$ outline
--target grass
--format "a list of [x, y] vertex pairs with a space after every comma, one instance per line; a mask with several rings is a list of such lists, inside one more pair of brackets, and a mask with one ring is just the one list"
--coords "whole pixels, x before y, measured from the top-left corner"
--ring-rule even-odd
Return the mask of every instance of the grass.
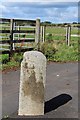
[[[41, 51], [46, 57], [48, 61], [61, 62], [65, 62], [72, 61], [70, 62], [74, 61], [78, 61], [79, 54], [78, 51], [78, 42], [72, 43], [71, 42], [70, 46], [68, 46], [64, 43], [58, 42], [60, 43], [54, 43], [54, 41], [47, 41], [44, 43], [42, 43], [41, 47]], [[4, 70], [6, 69], [10, 69], [14, 67], [19, 67], [23, 58], [23, 53], [20, 54], [16, 53], [15, 53], [10, 61], [8, 61], [8, 55], [2, 55], [2, 60], [0, 57], [0, 63], [2, 63], [2, 66], [0, 66], [0, 69]]]
[[[66, 32], [66, 28], [62, 27], [64, 28], [56, 27], [51, 27], [53, 28], [49, 27], [46, 27], [46, 33], [61, 34], [64, 34], [65, 36]], [[76, 28], [72, 28], [71, 30], [71, 34], [78, 34], [78, 29]]]
[[[70, 46], [67, 46], [66, 43], [66, 36], [65, 38], [66, 33], [66, 29], [62, 28], [58, 28], [52, 27], [54, 28], [47, 27], [46, 30], [46, 34], [47, 34], [45, 38], [46, 38], [46, 42], [42, 44], [41, 45], [41, 50], [44, 54], [46, 57], [48, 61], [61, 62], [76, 61], [78, 61], [79, 57], [78, 48], [78, 42], [79, 38], [77, 37], [72, 37], [71, 35]], [[0, 56], [0, 63], [3, 65], [0, 65], [0, 69], [4, 70], [6, 69], [10, 69], [15, 67], [19, 67], [21, 63], [21, 61], [23, 57], [23, 53], [20, 54], [16, 53], [15, 53], [10, 61], [7, 59], [9, 58], [8, 55], [4, 55]], [[71, 34], [76, 34], [78, 33], [78, 29], [72, 29], [71, 32]], [[35, 35], [32, 35], [26, 34], [25, 38], [35, 38]], [[26, 43], [25, 46], [35, 46], [34, 43]], [[21, 46], [20, 42], [19, 44], [14, 44], [17, 46]], [[20, 38], [23, 38], [23, 35], [20, 35]], [[6, 35], [7, 34], [3, 34], [4, 38]], [[63, 35], [65, 36], [61, 36], [61, 34]], [[6, 47], [4, 46], [4, 48], [8, 48]], [[18, 35], [15, 36], [18, 37]], [[22, 27], [21, 29], [23, 29]], [[31, 29], [30, 27], [29, 29]], [[26, 28], [25, 29], [26, 31]]]
[[23, 53], [17, 54], [19, 53], [15, 53], [9, 62], [9, 56], [7, 54], [1, 55], [0, 56], [0, 63], [3, 63], [1, 64], [0, 65], [0, 70], [10, 69], [14, 67], [19, 67], [22, 59], [23, 57]]
[[62, 28], [52, 27], [53, 28], [50, 27], [46, 27], [46, 33], [50, 33], [57, 34], [65, 34], [66, 33], [66, 29]]
[[58, 50], [54, 56], [54, 61], [62, 62], [73, 61], [78, 61], [78, 49], [77, 44], [74, 48], [74, 46], [68, 46], [64, 44], [65, 45], [59, 45]]
[[55, 40], [65, 40], [66, 39], [65, 36], [58, 36], [60, 35], [49, 37], [47, 34], [46, 39], [47, 40], [52, 40], [50, 41]]
[[54, 42], [48, 43], [47, 42], [43, 44], [41, 49], [42, 51], [45, 55], [49, 61], [63, 62], [74, 61], [78, 61], [78, 54], [79, 56], [78, 49], [78, 44], [77, 43], [73, 45], [67, 46], [65, 43], [61, 44], [60, 43], [58, 44], [52, 43]]

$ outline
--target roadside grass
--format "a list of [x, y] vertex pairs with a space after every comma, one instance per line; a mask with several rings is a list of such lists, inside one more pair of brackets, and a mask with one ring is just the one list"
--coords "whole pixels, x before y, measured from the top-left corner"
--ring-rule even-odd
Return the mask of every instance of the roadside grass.
[[9, 62], [9, 56], [7, 54], [1, 55], [0, 56], [0, 70], [10, 69], [16, 67], [16, 68], [20, 66], [23, 56], [23, 53], [17, 54], [19, 53], [15, 53]]
[[63, 45], [59, 45], [58, 50], [54, 56], [54, 58], [52, 60], [54, 59], [54, 61], [59, 62], [67, 62], [70, 61], [68, 62], [73, 61], [78, 61], [78, 46], [76, 45], [74, 46], [70, 45], [72, 46], [68, 46], [64, 44]]
[[64, 43], [63, 44], [61, 43], [58, 44], [57, 42], [56, 44], [53, 42], [48, 42], [50, 43], [47, 42], [43, 44], [41, 48], [41, 50], [45, 55], [47, 57], [48, 61], [61, 62], [68, 62], [72, 61], [70, 62], [77, 61], [78, 61], [78, 55], [79, 57], [78, 48], [78, 44], [77, 43], [72, 45], [68, 46]]
[[[69, 62], [78, 61], [79, 57], [78, 59], [79, 56], [78, 47], [78, 42], [72, 43], [71, 42], [70, 46], [67, 46], [66, 43], [62, 42], [64, 43], [60, 42], [54, 43], [54, 41], [48, 42], [50, 41], [46, 41], [46, 42], [41, 44], [41, 50], [40, 50], [46, 57], [48, 61], [59, 62]], [[23, 53], [14, 53], [14, 54], [10, 61], [9, 60], [9, 56], [5, 54], [5, 55], [0, 56], [0, 64], [1, 62], [0, 66], [0, 70], [10, 69], [14, 67], [18, 67], [16, 68], [20, 67], [21, 62], [23, 58]]]

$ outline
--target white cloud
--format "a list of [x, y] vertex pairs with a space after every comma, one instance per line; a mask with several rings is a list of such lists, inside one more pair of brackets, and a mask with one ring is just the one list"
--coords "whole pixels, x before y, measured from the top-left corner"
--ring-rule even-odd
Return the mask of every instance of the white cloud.
[[0, 16], [2, 16], [3, 13], [3, 17], [12, 18], [27, 19], [34, 19], [39, 18], [44, 21], [49, 20], [47, 21], [60, 22], [68, 22], [77, 20], [78, 16], [78, 6], [74, 4], [75, 5], [69, 4], [64, 5], [64, 3], [59, 4], [58, 2], [56, 6], [54, 5], [56, 4], [49, 4], [51, 3], [47, 4], [48, 3], [41, 4], [43, 3], [39, 4], [35, 4], [33, 5], [32, 3], [30, 4], [29, 5], [24, 3], [24, 2], [20, 4], [16, 2], [14, 3], [10, 2], [12, 3], [7, 3], [3, 2], [5, 3], [0, 4], [0, 9], [1, 9], [0, 11], [2, 10], [2, 14], [0, 13]]
[[43, 3], [48, 2], [46, 3], [55, 2], [79, 2], [79, 0], [53, 0], [55, 1], [51, 0], [0, 0], [2, 2], [42, 2]]

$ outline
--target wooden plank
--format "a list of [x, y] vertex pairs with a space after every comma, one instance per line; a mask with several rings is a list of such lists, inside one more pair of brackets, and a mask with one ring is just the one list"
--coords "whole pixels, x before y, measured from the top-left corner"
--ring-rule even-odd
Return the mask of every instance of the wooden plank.
[[[9, 46], [11, 45], [7, 44], [0, 44], [0, 47], [6, 46], [10, 47]], [[0, 48], [0, 49], [1, 49], [2, 48]]]
[[34, 20], [28, 20], [18, 19], [14, 19], [14, 22], [25, 22], [29, 23], [27, 22], [36, 23], [36, 21]]
[[[28, 33], [25, 35], [34, 35], [34, 33]], [[22, 35], [26, 34], [24, 33], [17, 33], [21, 35]], [[18, 34], [16, 33], [13, 34], [16, 35]], [[17, 36], [14, 37], [17, 38]]]
[[[33, 38], [28, 38], [24, 39], [23, 40], [21, 39], [17, 40], [13, 40], [13, 43], [17, 43], [26, 42], [35, 42], [35, 39]], [[1, 39], [0, 44], [10, 43], [10, 40], [2, 40]]]
[[[15, 22], [27, 22], [36, 23], [36, 21], [34, 20], [30, 20], [18, 19], [14, 19]], [[0, 21], [5, 21], [3, 22], [7, 21], [5, 22], [10, 22], [10, 19], [2, 18], [0, 18]]]
[[0, 33], [10, 33], [10, 30], [0, 30]]
[[0, 40], [0, 44], [10, 43], [10, 40]]
[[28, 39], [18, 40], [14, 40], [13, 43], [17, 43], [26, 42], [35, 42], [35, 39], [33, 37], [32, 39], [30, 38]]
[[[16, 53], [21, 52], [30, 51], [34, 49], [35, 48], [24, 48], [26, 49], [21, 49], [13, 50], [12, 53]], [[10, 54], [10, 51], [8, 50], [4, 51], [0, 51], [0, 54]]]
[[[19, 30], [21, 31], [17, 30], [13, 30], [13, 33], [35, 33], [35, 30]], [[10, 30], [0, 30], [0, 33], [10, 33]]]
[[10, 28], [10, 26], [5, 25], [7, 26], [3, 26], [1, 23], [0, 27], [3, 28]]
[[18, 31], [20, 30], [16, 30], [12, 32], [15, 33], [35, 33], [35, 30], [22, 30]]
[[[21, 28], [34, 28], [35, 30], [35, 26], [30, 26], [26, 25], [28, 26], [19, 26]], [[17, 26], [14, 27], [18, 28], [18, 26]]]
[[2, 18], [0, 18], [0, 21], [5, 22], [10, 22], [10, 19]]
[[26, 48], [22, 49], [18, 49], [12, 52], [18, 53], [16, 52], [21, 52], [30, 51], [34, 49], [32, 48]]
[[4, 51], [0, 51], [0, 54], [9, 54], [11, 52], [8, 50]]

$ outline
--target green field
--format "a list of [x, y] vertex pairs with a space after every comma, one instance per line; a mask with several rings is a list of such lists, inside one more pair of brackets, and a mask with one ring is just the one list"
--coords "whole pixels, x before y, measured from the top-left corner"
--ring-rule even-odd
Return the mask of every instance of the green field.
[[[65, 35], [66, 33], [66, 27], [46, 27], [46, 33], [61, 34]], [[74, 27], [71, 29], [71, 34], [78, 34], [79, 29]]]
[[[75, 61], [78, 61], [79, 57], [78, 48], [78, 42], [80, 38], [80, 37], [71, 37], [70, 42], [70, 46], [67, 46], [66, 43], [66, 30], [65, 28], [55, 27], [46, 27], [45, 36], [45, 43], [42, 43], [41, 46], [41, 50], [45, 55], [47, 59], [47, 60], [51, 61], [60, 62]], [[8, 55], [3, 55], [1, 56], [0, 54], [0, 63], [4, 64], [2, 66], [2, 68], [0, 65], [0, 69], [5, 69], [14, 67], [18, 66], [19, 68], [22, 57], [23, 53], [19, 54], [14, 54], [10, 62], [8, 60], [9, 56], [8, 58]], [[25, 39], [26, 38], [35, 38], [35, 35], [29, 34], [26, 33], [26, 34], [22, 34], [20, 35], [19, 36], [21, 39], [24, 38], [24, 35], [25, 35]], [[79, 29], [73, 28], [71, 30], [71, 34], [78, 34], [79, 31], [77, 30]], [[36, 43], [27, 43], [25, 44], [24, 42], [24, 46], [28, 47], [33, 46], [35, 46], [34, 44]], [[5, 40], [9, 39], [9, 35], [7, 34], [3, 34], [3, 38], [4, 36], [3, 40]], [[15, 47], [21, 47], [21, 43], [14, 44], [17, 46]], [[20, 28], [23, 30], [29, 30], [32, 28]], [[17, 33], [15, 36], [15, 39], [18, 39], [18, 35]], [[1, 46], [4, 48], [10, 48], [7, 46]], [[2, 36], [2, 33], [0, 33], [0, 36]], [[0, 39], [1, 41], [1, 37]], [[35, 51], [35, 47], [34, 48]], [[8, 38], [5, 38], [6, 37]]]

